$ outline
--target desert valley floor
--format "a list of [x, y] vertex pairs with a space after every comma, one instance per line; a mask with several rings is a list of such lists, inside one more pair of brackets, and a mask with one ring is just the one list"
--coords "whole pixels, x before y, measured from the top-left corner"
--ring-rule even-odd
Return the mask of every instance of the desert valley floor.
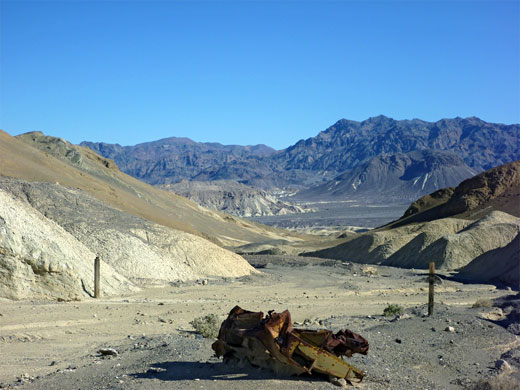
[[[428, 286], [425, 271], [363, 265], [322, 259], [283, 256], [247, 256], [248, 261], [263, 273], [236, 279], [213, 279], [148, 288], [132, 295], [71, 302], [0, 301], [0, 388], [33, 389], [221, 389], [331, 389], [334, 385], [321, 378], [281, 378], [266, 370], [225, 364], [213, 356], [211, 341], [196, 334], [189, 322], [202, 315], [213, 313], [223, 319], [236, 304], [248, 310], [261, 311], [289, 309], [296, 327], [311, 328], [350, 329], [369, 339], [370, 349], [367, 356], [355, 355], [348, 361], [368, 372], [365, 381], [355, 387], [363, 389], [472, 389], [479, 380], [500, 374], [494, 362], [504, 358], [515, 371], [520, 364], [519, 338], [499, 324], [508, 308], [473, 307], [476, 301], [487, 302], [491, 299], [511, 297], [514, 292], [489, 285], [462, 284], [443, 277], [436, 287], [436, 307], [433, 317], [425, 317]], [[401, 319], [381, 316], [389, 302], [404, 306], [407, 314]], [[104, 347], [116, 348], [118, 356], [101, 357], [97, 350]], [[448, 326], [454, 327], [454, 332], [446, 331]]]

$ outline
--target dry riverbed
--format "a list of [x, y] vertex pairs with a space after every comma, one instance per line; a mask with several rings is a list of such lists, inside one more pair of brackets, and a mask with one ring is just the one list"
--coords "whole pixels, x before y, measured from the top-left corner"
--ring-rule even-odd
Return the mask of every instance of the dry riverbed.
[[[487, 285], [463, 284], [445, 279], [436, 288], [436, 309], [434, 317], [424, 317], [428, 286], [425, 272], [384, 267], [371, 267], [313, 259], [272, 256], [251, 256], [247, 259], [264, 274], [232, 280], [214, 279], [147, 289], [131, 296], [113, 297], [77, 302], [28, 302], [0, 301], [0, 388], [33, 389], [231, 389], [331, 389], [333, 385], [319, 378], [279, 378], [264, 370], [226, 365], [214, 357], [210, 347], [212, 342], [194, 333], [189, 321], [212, 312], [224, 319], [233, 306], [238, 305], [248, 310], [261, 311], [289, 309], [297, 327], [340, 329], [349, 328], [367, 338], [371, 344], [368, 356], [355, 356], [349, 361], [367, 372], [367, 377], [359, 387], [365, 389], [472, 389], [478, 380], [495, 376], [501, 372], [494, 364], [501, 358], [507, 361], [514, 373], [520, 364], [519, 338], [492, 320], [503, 319], [502, 312], [496, 308], [471, 306], [480, 299], [484, 302], [516, 293]], [[399, 304], [407, 310], [404, 318], [397, 320], [381, 316], [387, 304]], [[97, 351], [101, 348], [115, 348], [117, 356], [102, 357]]]

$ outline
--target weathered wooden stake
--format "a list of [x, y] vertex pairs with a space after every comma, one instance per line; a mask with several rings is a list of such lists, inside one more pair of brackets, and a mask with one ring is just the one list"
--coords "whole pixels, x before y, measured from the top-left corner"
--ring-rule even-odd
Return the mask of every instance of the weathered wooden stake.
[[95, 260], [94, 271], [94, 298], [99, 298], [100, 296], [100, 260], [99, 256], [96, 256]]
[[428, 316], [430, 316], [433, 314], [434, 302], [434, 292], [435, 270], [435, 263], [430, 261], [429, 266], [429, 289], [428, 310]]

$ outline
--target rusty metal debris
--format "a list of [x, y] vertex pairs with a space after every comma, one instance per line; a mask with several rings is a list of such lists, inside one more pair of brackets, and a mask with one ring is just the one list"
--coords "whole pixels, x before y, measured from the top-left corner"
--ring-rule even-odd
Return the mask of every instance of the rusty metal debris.
[[224, 356], [224, 361], [248, 362], [254, 366], [268, 368], [280, 374], [295, 375], [319, 373], [360, 383], [364, 377], [364, 372], [345, 362], [341, 356], [351, 357], [353, 353], [367, 354], [369, 347], [368, 341], [361, 336], [347, 329], [334, 333], [329, 330], [305, 330], [293, 328], [290, 313], [286, 310], [280, 314], [270, 311], [265, 318], [262, 312], [251, 312], [235, 306], [221, 326], [218, 338], [212, 347], [218, 357]]

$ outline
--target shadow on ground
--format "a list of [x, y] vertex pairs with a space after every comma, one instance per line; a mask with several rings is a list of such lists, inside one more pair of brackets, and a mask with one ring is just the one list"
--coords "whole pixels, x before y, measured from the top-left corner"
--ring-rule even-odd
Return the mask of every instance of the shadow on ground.
[[319, 380], [322, 378], [306, 376], [280, 376], [268, 370], [248, 366], [240, 367], [220, 362], [214, 363], [209, 362], [205, 363], [182, 361], [171, 361], [152, 364], [146, 372], [131, 374], [134, 378], [149, 379], [156, 379], [166, 381], [193, 380], [257, 380], [280, 379], [296, 381], [313, 381]]

